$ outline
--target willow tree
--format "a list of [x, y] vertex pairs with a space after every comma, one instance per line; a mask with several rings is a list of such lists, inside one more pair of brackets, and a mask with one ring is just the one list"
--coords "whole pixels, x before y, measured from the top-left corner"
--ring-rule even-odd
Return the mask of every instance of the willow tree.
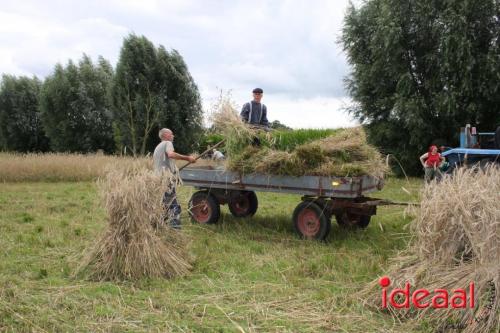
[[494, 129], [500, 122], [500, 6], [498, 0], [452, 0], [446, 1], [424, 0], [367, 0], [357, 8], [351, 4], [344, 19], [342, 41], [352, 70], [346, 81], [348, 90], [354, 101], [350, 111], [366, 125], [370, 141], [387, 153], [391, 153], [398, 157], [409, 172], [417, 173], [420, 168], [418, 157], [430, 143], [457, 145], [457, 134], [460, 127], [470, 123], [485, 131]]
[[112, 96], [115, 125], [115, 135], [119, 145], [129, 147], [133, 155], [144, 154], [158, 143], [157, 130], [162, 127], [170, 127], [176, 134], [176, 148], [182, 151], [188, 150], [193, 144], [197, 135], [201, 132], [201, 120], [202, 110], [198, 90], [180, 54], [175, 51], [169, 52], [162, 46], [157, 48], [145, 36], [137, 36], [132, 34], [125, 38], [120, 54], [113, 83]]
[[0, 149], [11, 151], [27, 152], [32, 151], [44, 151], [48, 150], [48, 140], [44, 132], [40, 117], [39, 104], [38, 100], [41, 84], [40, 80], [34, 77], [3, 75], [0, 86]]
[[113, 137], [111, 106], [109, 99], [109, 94], [112, 75], [112, 68], [106, 60], [100, 57], [96, 65], [88, 56], [84, 55], [77, 64], [70, 60], [65, 67], [60, 64], [56, 65], [52, 74], [46, 78], [42, 86], [40, 96], [40, 103], [43, 125], [50, 140], [51, 148], [56, 151], [71, 152], [94, 152], [101, 149], [107, 152], [113, 152], [115, 148]]

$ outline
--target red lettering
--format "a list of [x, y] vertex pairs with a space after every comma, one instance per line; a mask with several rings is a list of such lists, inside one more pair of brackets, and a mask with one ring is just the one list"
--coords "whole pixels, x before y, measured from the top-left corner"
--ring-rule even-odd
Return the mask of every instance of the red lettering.
[[386, 276], [379, 278], [379, 283], [382, 287], [383, 288], [382, 293], [382, 308], [387, 308], [387, 292], [386, 287], [390, 286], [390, 279]]
[[[435, 291], [436, 295], [432, 297], [432, 304], [433, 308], [448, 308], [448, 294], [447, 290], [443, 289], [436, 289]], [[442, 301], [438, 303], [438, 300], [440, 300]]]
[[[410, 308], [410, 301], [417, 309], [423, 309], [431, 306], [436, 309], [452, 307], [456, 309], [467, 307], [467, 289], [454, 289], [451, 296], [446, 289], [435, 289], [433, 294], [427, 289], [417, 289], [411, 293], [410, 292], [411, 286], [409, 282], [405, 282], [404, 288], [394, 288], [389, 294], [389, 302], [391, 306], [398, 309], [405, 308]], [[388, 296], [387, 288], [391, 282], [389, 278], [385, 276], [380, 278], [379, 282], [382, 287], [382, 308], [387, 308]], [[470, 308], [475, 308], [475, 286], [474, 282], [470, 282], [468, 290], [469, 298], [469, 304]], [[432, 297], [429, 301], [429, 295], [433, 295]]]
[[[396, 288], [391, 291], [390, 296], [390, 304], [396, 308], [409, 308], [409, 304], [410, 294], [409, 289], [410, 291], [410, 284], [407, 282], [404, 289]], [[397, 303], [395, 300], [395, 296], [397, 295], [400, 294], [404, 296], [404, 302], [402, 303]]]
[[475, 297], [474, 292], [475, 286], [474, 282], [470, 282], [469, 289], [470, 304], [470, 308], [474, 308], [475, 304]]
[[428, 290], [424, 289], [418, 289], [414, 291], [412, 295], [412, 301], [415, 306], [416, 307], [422, 309], [422, 308], [426, 308], [429, 306], [429, 302], [423, 303], [418, 303], [425, 298], [430, 295], [430, 292]]
[[[467, 299], [466, 298], [466, 293], [464, 289], [457, 289], [453, 291], [454, 293], [450, 300], [452, 308], [466, 308]], [[456, 302], [457, 300], [461, 302]]]
[[386, 288], [383, 288], [382, 293], [382, 308], [387, 308], [387, 292]]

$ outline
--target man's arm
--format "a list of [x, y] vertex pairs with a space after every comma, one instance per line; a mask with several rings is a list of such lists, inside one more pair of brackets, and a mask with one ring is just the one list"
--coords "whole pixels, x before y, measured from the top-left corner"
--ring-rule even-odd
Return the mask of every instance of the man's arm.
[[183, 160], [187, 161], [191, 163], [195, 163], [196, 159], [192, 156], [190, 156], [179, 154], [174, 151], [169, 151], [168, 153], [167, 151], [167, 156], [170, 158], [178, 160]]
[[176, 153], [174, 150], [173, 144], [171, 142], [167, 142], [166, 150], [165, 154], [166, 152], [167, 157], [172, 159], [179, 160], [185, 160], [190, 162], [191, 163], [195, 163], [196, 159], [194, 157], [180, 154]]
[[269, 123], [267, 117], [267, 107], [264, 105], [263, 104], [262, 112], [261, 125], [268, 127], [269, 125]]
[[248, 122], [249, 120], [249, 116], [250, 108], [249, 103], [245, 103], [243, 106], [242, 110], [240, 114], [241, 119], [245, 122]]

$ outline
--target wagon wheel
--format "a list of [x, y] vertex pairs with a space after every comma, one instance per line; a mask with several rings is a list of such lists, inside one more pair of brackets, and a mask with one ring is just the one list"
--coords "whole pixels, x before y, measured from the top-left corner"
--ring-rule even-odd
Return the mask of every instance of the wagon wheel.
[[364, 229], [365, 228], [369, 225], [371, 219], [371, 215], [364, 215], [351, 213], [347, 211], [343, 211], [343, 212], [336, 214], [335, 215], [336, 220], [339, 225], [339, 226], [343, 227], [348, 228], [356, 227]]
[[233, 216], [238, 217], [243, 217], [252, 216], [256, 213], [258, 206], [258, 200], [256, 194], [252, 191], [234, 191], [231, 195], [228, 204], [229, 209]]
[[332, 215], [331, 211], [327, 209], [328, 204], [325, 202], [319, 201], [315, 201], [316, 204], [320, 207], [328, 222], [327, 224], [328, 228], [325, 238], [328, 236], [331, 230], [331, 219]]
[[330, 230], [330, 221], [323, 212], [323, 210], [317, 203], [306, 201], [302, 201], [295, 209], [293, 215], [294, 228], [299, 235], [304, 238], [321, 240], [327, 237]]
[[205, 191], [199, 191], [193, 194], [189, 202], [189, 213], [193, 221], [198, 223], [205, 224], [212, 224], [217, 222], [220, 216], [220, 206], [216, 198], [211, 194]]

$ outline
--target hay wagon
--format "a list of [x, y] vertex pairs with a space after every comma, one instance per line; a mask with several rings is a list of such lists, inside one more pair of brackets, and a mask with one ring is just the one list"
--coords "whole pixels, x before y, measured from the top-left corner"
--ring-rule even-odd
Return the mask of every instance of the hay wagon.
[[227, 204], [232, 215], [236, 217], [247, 217], [255, 214], [258, 207], [258, 200], [255, 192], [259, 191], [302, 195], [301, 200], [293, 212], [293, 224], [296, 232], [304, 238], [323, 239], [329, 234], [331, 226], [331, 216], [335, 217], [340, 226], [366, 228], [372, 216], [376, 214], [376, 208], [378, 204], [382, 204], [384, 200], [370, 198], [364, 195], [383, 189], [383, 180], [371, 176], [347, 177], [334, 177], [304, 176], [300, 177], [253, 174], [242, 175], [231, 171], [192, 167], [183, 169], [180, 174], [185, 185], [194, 186], [198, 191], [193, 194], [189, 202], [189, 210], [192, 220], [199, 223], [216, 223], [220, 216], [220, 205]]

